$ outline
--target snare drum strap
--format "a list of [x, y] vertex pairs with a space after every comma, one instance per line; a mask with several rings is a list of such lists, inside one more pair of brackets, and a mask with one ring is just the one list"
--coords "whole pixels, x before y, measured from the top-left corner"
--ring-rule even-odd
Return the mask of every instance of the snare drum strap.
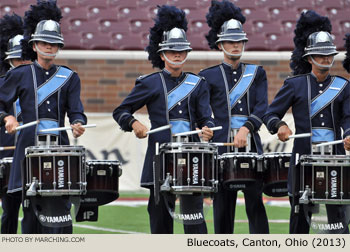
[[[191, 93], [195, 88], [197, 86], [201, 79], [200, 77], [191, 74], [187, 74], [185, 78], [182, 83], [169, 93], [167, 97], [168, 112], [172, 109], [180, 102], [190, 95]], [[185, 132], [190, 130], [191, 129], [190, 124], [190, 122], [185, 120], [178, 119], [176, 120], [170, 120], [170, 124], [172, 125], [171, 131], [173, 134]]]
[[311, 104], [311, 111], [310, 109], [311, 118], [313, 117], [330, 103], [338, 96], [345, 86], [347, 82], [347, 80], [338, 77], [334, 77], [333, 81], [332, 82], [326, 90], [320, 95], [313, 100]]
[[240, 79], [237, 83], [231, 90], [229, 95], [230, 97], [230, 104], [232, 109], [235, 106], [239, 99], [243, 97], [248, 90], [251, 85], [252, 84], [256, 74], [257, 69], [257, 65], [253, 65], [249, 64], [245, 66], [244, 73], [243, 73]]

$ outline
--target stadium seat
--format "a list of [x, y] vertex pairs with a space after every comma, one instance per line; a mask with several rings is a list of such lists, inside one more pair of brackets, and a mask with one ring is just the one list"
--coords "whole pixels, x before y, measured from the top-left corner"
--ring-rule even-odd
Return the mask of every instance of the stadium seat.
[[138, 18], [140, 19], [136, 19], [130, 20], [130, 28], [132, 32], [137, 33], [144, 32], [148, 32], [150, 28], [154, 25], [154, 22], [151, 21], [147, 19]]
[[73, 8], [75, 9], [70, 9], [68, 13], [62, 12], [62, 16], [65, 18], [74, 19], [86, 19], [88, 18], [87, 13], [88, 12], [84, 9], [80, 8]]
[[113, 46], [115, 49], [124, 50], [144, 50], [144, 47], [141, 41], [142, 41], [142, 37], [140, 35], [136, 34], [129, 34], [124, 36], [123, 34], [118, 33], [114, 33], [113, 32], [111, 41]]
[[258, 7], [259, 8], [263, 7], [272, 8], [284, 8], [285, 6], [285, 2], [282, 0], [256, 0], [256, 4]]
[[188, 24], [189, 32], [194, 33], [207, 33], [209, 30], [209, 28], [207, 24], [205, 18], [203, 21], [203, 19], [201, 20], [189, 20], [189, 26]]
[[253, 30], [254, 28], [255, 33], [282, 33], [283, 31], [282, 25], [281, 24], [276, 22], [272, 22], [254, 21], [254, 25]]
[[233, 3], [237, 6], [242, 9], [246, 9], [246, 8], [250, 9], [254, 9], [258, 8], [258, 7], [255, 2], [255, 0], [234, 0]]
[[128, 20], [122, 22], [118, 21], [109, 20], [103, 19], [98, 20], [98, 22], [99, 25], [98, 30], [104, 33], [117, 32], [121, 32], [127, 34], [131, 32], [131, 29], [129, 21], [126, 21]]
[[[78, 6], [78, 8], [90, 6], [94, 6], [103, 8], [107, 7], [107, 0], [97, 0], [99, 1], [93, 0], [75, 0], [75, 1]], [[59, 3], [60, 0], [58, 0]]]
[[88, 6], [88, 11], [87, 15], [89, 19], [102, 19], [114, 20], [118, 20], [118, 13], [117, 9], [113, 8], [107, 8], [103, 7], [103, 8], [96, 6], [90, 6], [89, 8]]
[[299, 17], [299, 13], [296, 11], [292, 9], [285, 9], [273, 8], [269, 8], [269, 13], [271, 20], [286, 20], [295, 21]]
[[345, 34], [334, 35], [333, 33], [334, 44], [337, 46], [337, 51], [343, 50], [345, 49], [344, 46], [345, 42], [344, 40]]
[[254, 34], [254, 35], [250, 37], [248, 42], [246, 44], [245, 49], [248, 51], [255, 51], [260, 50], [265, 51], [270, 49], [266, 43], [266, 38], [264, 35], [260, 34]]
[[[282, 29], [284, 33], [289, 34], [294, 32], [296, 24], [296, 21], [292, 22], [293, 21], [282, 21]], [[295, 20], [297, 20], [296, 18]]]
[[207, 8], [209, 8], [211, 4], [211, 0], [197, 0], [196, 2], [198, 7], [201, 8], [209, 9]]
[[173, 5], [177, 7], [182, 9], [187, 8], [191, 8], [196, 9], [198, 6], [196, 1], [194, 0], [188, 1], [190, 0], [169, 0], [167, 1], [169, 5]]
[[313, 9], [314, 5], [313, 5], [312, 1], [304, 0], [284, 0], [287, 2], [285, 2], [287, 7], [298, 9], [298, 8]]
[[[59, 7], [66, 6], [76, 7], [77, 5], [77, 1], [75, 0], [58, 0], [57, 3], [57, 4]], [[27, 4], [33, 4], [33, 1], [31, 0], [19, 0], [22, 1], [31, 2], [29, 3]]]
[[337, 20], [341, 21], [346, 20], [350, 20], [349, 11], [350, 10], [342, 9], [330, 8], [332, 9], [327, 9], [327, 11], [328, 17], [332, 20]]
[[262, 21], [269, 21], [269, 14], [267, 10], [265, 9], [259, 9], [261, 10], [255, 9], [243, 9], [243, 16], [244, 14], [247, 20]]
[[98, 22], [90, 20], [84, 19], [73, 19], [69, 20], [69, 28], [68, 26], [69, 31], [82, 32], [91, 32], [98, 31], [99, 26]]
[[162, 0], [137, 0], [136, 2], [137, 6], [142, 8], [147, 7], [153, 7], [158, 5], [162, 5], [165, 4], [166, 1]]
[[208, 43], [205, 37], [205, 33], [192, 33], [188, 34], [188, 40], [191, 44], [190, 46], [195, 50], [208, 50], [210, 49], [208, 45]]
[[15, 0], [1, 0], [0, 3], [0, 7], [4, 7], [8, 6], [15, 9], [16, 8], [17, 8], [21, 5]]
[[64, 47], [65, 51], [67, 49], [85, 49], [82, 43], [82, 39], [80, 34], [75, 32], [66, 32], [68, 33], [63, 33], [64, 41], [65, 45]]
[[293, 41], [293, 36], [291, 35], [282, 34], [272, 33], [268, 33], [270, 34], [266, 34], [266, 42], [269, 47], [270, 50], [278, 51], [287, 50], [293, 50], [294, 46]]
[[120, 8], [137, 8], [137, 2], [134, 0], [135, 1], [125, 0], [107, 0], [108, 6]]
[[350, 33], [350, 20], [348, 21], [342, 21], [340, 22], [341, 32], [343, 34]]
[[322, 7], [320, 8], [324, 7], [331, 8], [336, 8], [340, 9], [344, 7], [343, 6], [342, 0], [314, 0], [314, 3], [315, 7]]

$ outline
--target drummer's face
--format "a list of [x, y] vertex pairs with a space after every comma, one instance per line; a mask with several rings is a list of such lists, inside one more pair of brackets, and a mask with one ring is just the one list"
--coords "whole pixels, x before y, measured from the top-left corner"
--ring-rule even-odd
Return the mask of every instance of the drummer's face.
[[[165, 55], [169, 60], [170, 61], [177, 63], [184, 61], [187, 55], [187, 51], [165, 51], [164, 53]], [[183, 68], [184, 64], [184, 63], [180, 65], [176, 65], [172, 64], [166, 60], [162, 53], [160, 55], [165, 64], [165, 68], [169, 70], [172, 69], [176, 70], [181, 69]]]

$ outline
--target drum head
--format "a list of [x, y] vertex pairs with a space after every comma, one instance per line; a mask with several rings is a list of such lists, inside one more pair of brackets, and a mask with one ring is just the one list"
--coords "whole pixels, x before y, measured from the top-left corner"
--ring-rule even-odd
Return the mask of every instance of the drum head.
[[185, 225], [189, 225], [200, 224], [205, 221], [205, 217], [212, 205], [212, 201], [211, 198], [206, 198], [201, 194], [194, 194], [190, 195], [176, 194], [177, 195], [167, 193], [163, 193], [163, 194], [167, 208], [170, 214], [174, 220]]
[[303, 205], [305, 215], [310, 227], [312, 233], [321, 234], [342, 234], [349, 233], [349, 227], [348, 227], [350, 220], [350, 206], [348, 205], [321, 204], [316, 204], [311, 203]]

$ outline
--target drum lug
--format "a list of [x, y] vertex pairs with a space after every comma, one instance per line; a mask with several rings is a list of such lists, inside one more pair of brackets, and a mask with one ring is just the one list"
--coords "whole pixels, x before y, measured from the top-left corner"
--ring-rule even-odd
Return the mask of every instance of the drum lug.
[[171, 189], [170, 184], [171, 178], [170, 173], [167, 173], [167, 176], [164, 182], [161, 186], [161, 191], [170, 191]]
[[299, 203], [302, 204], [308, 204], [309, 202], [308, 195], [310, 195], [310, 191], [311, 193], [309, 186], [307, 186], [306, 185], [305, 190], [299, 200]]
[[27, 196], [36, 196], [37, 194], [36, 187], [37, 189], [38, 180], [34, 177], [33, 176], [33, 181], [30, 186], [26, 193]]

